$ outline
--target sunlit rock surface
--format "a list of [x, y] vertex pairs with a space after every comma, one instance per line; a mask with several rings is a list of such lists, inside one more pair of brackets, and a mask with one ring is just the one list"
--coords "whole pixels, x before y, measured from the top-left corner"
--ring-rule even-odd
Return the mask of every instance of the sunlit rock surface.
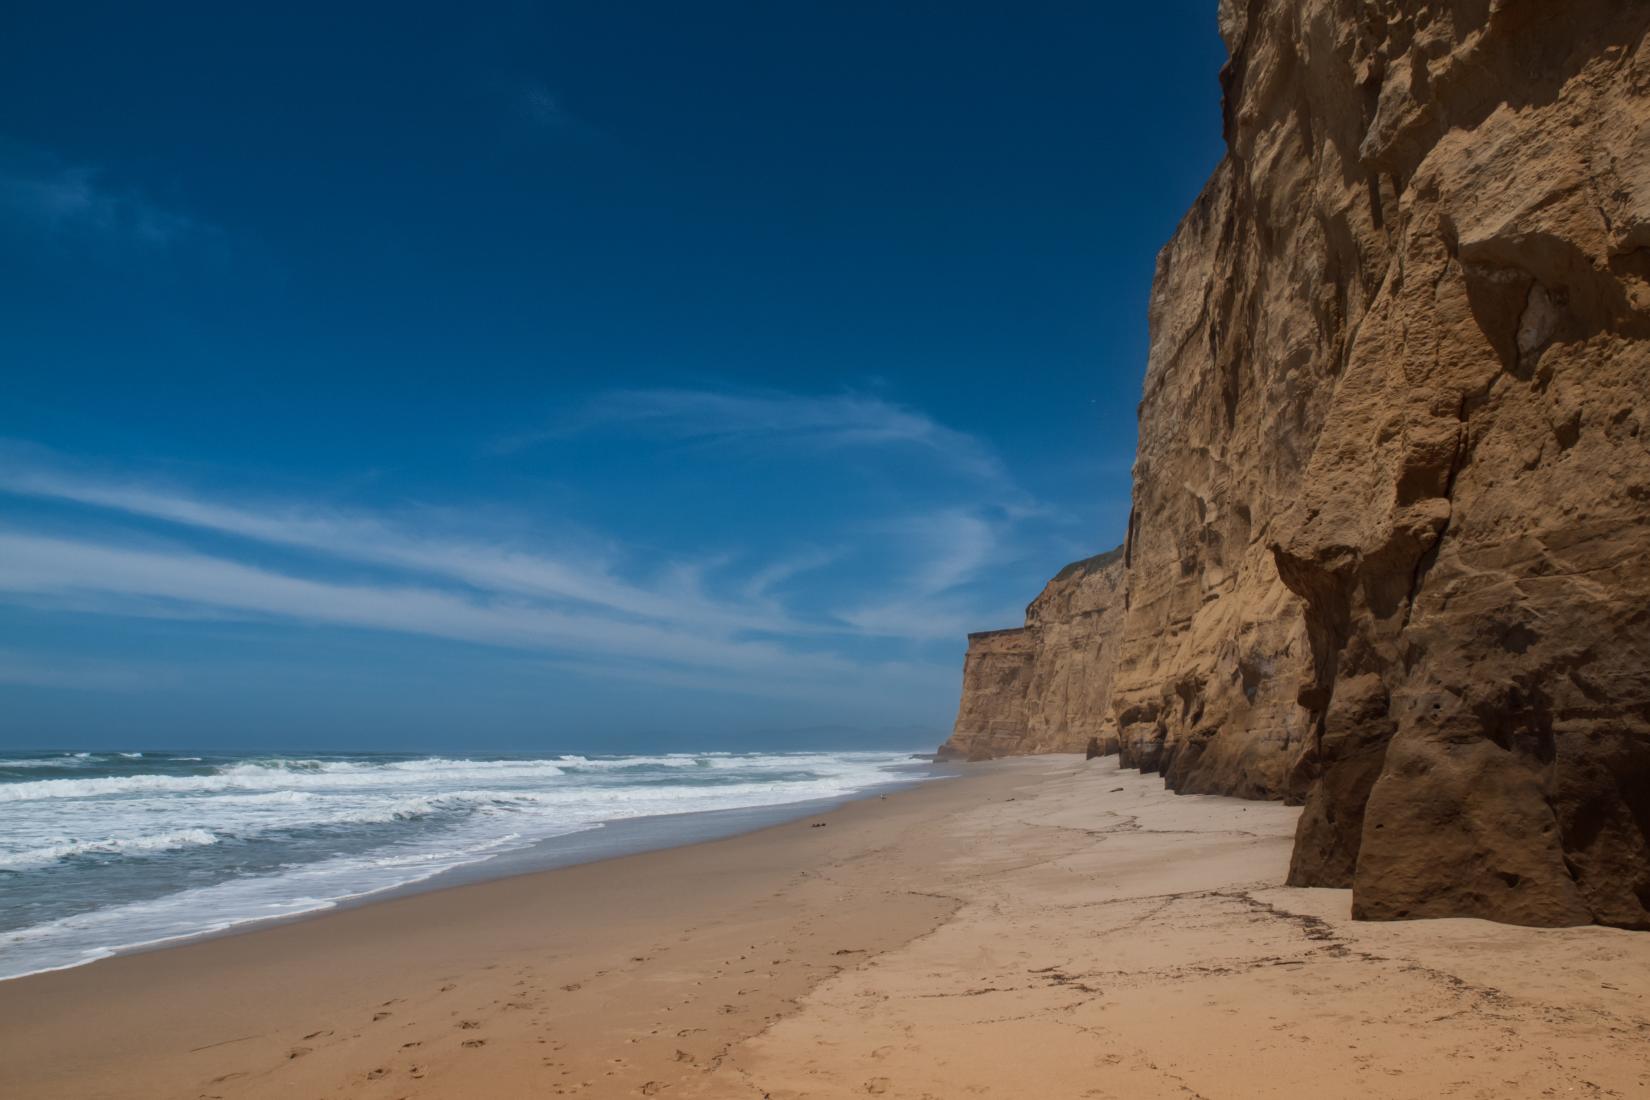
[[1129, 535], [1119, 559], [1079, 580], [1051, 581], [1023, 632], [974, 637], [952, 751], [963, 756], [1081, 750], [1091, 735], [1178, 790], [1305, 801], [1290, 878], [1297, 885], [1351, 886], [1360, 917], [1476, 916], [1540, 926], [1592, 922], [1650, 929], [1650, 40], [1650, 4], [1628, 0], [1232, 1], [1219, 6], [1232, 61], [1223, 75], [1228, 154], [1158, 260]]

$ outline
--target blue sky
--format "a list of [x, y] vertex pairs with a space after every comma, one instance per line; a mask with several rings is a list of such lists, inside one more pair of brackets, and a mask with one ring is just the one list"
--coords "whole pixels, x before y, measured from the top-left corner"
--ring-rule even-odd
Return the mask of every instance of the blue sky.
[[7, 4], [0, 50], [0, 745], [602, 750], [933, 743], [954, 717], [965, 631], [1014, 625], [1044, 580], [1066, 562], [1116, 545], [1124, 531], [1153, 257], [1219, 157], [1219, 46], [1212, 0], [1169, 0], [1143, 9], [1094, 3], [611, 3], [429, 5]]

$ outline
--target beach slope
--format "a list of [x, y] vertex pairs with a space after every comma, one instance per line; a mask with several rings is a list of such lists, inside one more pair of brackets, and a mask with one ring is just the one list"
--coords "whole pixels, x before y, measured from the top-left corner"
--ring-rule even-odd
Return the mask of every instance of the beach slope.
[[1283, 888], [1297, 811], [1277, 804], [1165, 793], [1160, 780], [1117, 770], [1115, 761], [1057, 756], [978, 764], [966, 775], [739, 837], [370, 904], [287, 924], [0, 984], [0, 1094], [23, 1097], [838, 1097], [1448, 1097], [1635, 1096], [1650, 1090], [1650, 936], [1605, 928], [1532, 929], [1465, 920], [1355, 924], [1348, 891]]

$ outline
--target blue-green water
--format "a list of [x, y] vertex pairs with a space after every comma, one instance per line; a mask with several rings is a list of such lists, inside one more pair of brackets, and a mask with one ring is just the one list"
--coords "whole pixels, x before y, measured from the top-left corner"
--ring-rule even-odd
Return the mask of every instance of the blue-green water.
[[125, 948], [323, 908], [343, 900], [405, 885], [607, 822], [649, 816], [769, 806], [845, 797], [931, 775], [927, 766], [904, 752], [713, 753], [640, 756], [496, 756], [457, 758], [387, 754], [74, 753], [0, 751], [0, 978], [84, 963]]

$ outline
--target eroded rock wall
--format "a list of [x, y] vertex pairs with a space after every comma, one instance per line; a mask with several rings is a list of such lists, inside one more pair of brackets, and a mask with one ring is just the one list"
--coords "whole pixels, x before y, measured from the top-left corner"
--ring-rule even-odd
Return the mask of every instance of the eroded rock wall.
[[1119, 550], [1071, 564], [1054, 577], [1028, 608], [1024, 628], [971, 634], [964, 669], [964, 688], [953, 735], [940, 750], [941, 757], [981, 760], [1006, 755], [1083, 751], [1091, 737], [1116, 743], [1109, 707], [1109, 692], [1122, 607], [1122, 556]]
[[1088, 673], [1105, 684], [1124, 763], [1162, 773], [1173, 789], [1305, 801], [1290, 879], [1298, 885], [1352, 886], [1358, 916], [1478, 916], [1530, 924], [1650, 924], [1650, 2], [1619, 0], [1226, 0], [1219, 19], [1233, 58], [1223, 75], [1228, 154], [1158, 261], [1121, 603], [1114, 666]]
[[1026, 705], [1032, 664], [1036, 655], [1036, 638], [1024, 627], [969, 634], [964, 664], [962, 696], [952, 735], [938, 750], [939, 759], [983, 760], [1029, 752], [1026, 723]]
[[1380, 204], [1388, 244], [1380, 285], [1355, 326], [1297, 500], [1279, 516], [1270, 540], [1282, 581], [1301, 599], [1314, 662], [1300, 695], [1314, 731], [1300, 774], [1311, 778], [1291, 875], [1298, 884], [1353, 885], [1356, 913], [1369, 917], [1468, 915], [1541, 925], [1589, 921], [1650, 928], [1650, 412], [1650, 4], [1603, 1], [1525, 2], [1407, 5], [1370, 30], [1351, 67], [1369, 104], [1356, 163]]

